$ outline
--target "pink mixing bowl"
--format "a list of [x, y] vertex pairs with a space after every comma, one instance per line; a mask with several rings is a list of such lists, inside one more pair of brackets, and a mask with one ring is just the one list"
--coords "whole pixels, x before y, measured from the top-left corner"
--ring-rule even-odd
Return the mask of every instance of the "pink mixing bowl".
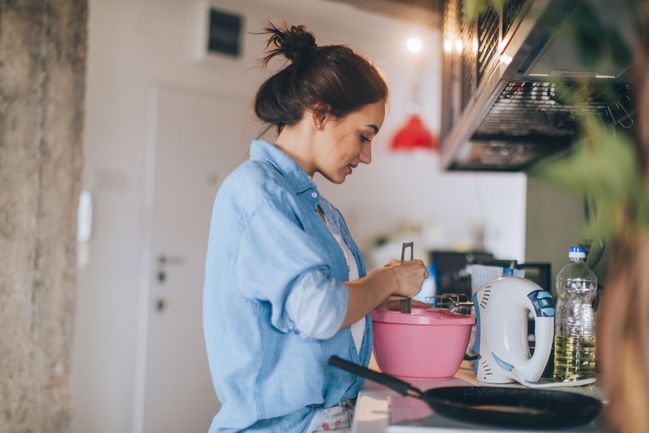
[[403, 378], [440, 379], [454, 376], [461, 364], [469, 341], [471, 327], [475, 322], [475, 317], [451, 312], [445, 309], [423, 308], [412, 308], [411, 315], [398, 311], [377, 310], [372, 312], [375, 356], [379, 367], [385, 373]]

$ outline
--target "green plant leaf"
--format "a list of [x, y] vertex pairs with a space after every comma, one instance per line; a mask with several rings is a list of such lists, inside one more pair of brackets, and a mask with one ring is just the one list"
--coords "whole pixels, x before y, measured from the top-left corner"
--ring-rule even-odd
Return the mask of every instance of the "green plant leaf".
[[614, 64], [619, 67], [625, 67], [633, 63], [633, 53], [632, 49], [626, 41], [617, 30], [610, 28], [608, 30], [607, 39], [609, 47], [608, 51]]
[[492, 6], [496, 11], [500, 11], [504, 9], [505, 1], [506, 0], [490, 0], [490, 2]]
[[489, 5], [488, 0], [465, 0], [463, 4], [464, 12], [465, 15], [470, 22], [475, 21], [483, 11], [487, 9], [488, 5]]

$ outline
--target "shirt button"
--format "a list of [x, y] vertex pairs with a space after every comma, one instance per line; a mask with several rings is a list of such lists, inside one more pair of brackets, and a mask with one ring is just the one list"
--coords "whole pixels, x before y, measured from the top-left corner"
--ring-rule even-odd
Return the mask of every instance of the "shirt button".
[[312, 192], [311, 196], [315, 199], [316, 197], [317, 199], [318, 195], [316, 192]]

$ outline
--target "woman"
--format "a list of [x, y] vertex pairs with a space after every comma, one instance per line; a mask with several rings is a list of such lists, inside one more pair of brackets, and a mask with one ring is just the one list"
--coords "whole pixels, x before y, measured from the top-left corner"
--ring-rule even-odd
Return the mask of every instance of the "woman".
[[338, 185], [360, 164], [371, 163], [371, 143], [383, 124], [388, 89], [380, 73], [366, 60], [345, 46], [317, 46], [314, 37], [301, 26], [280, 28], [270, 25], [265, 30], [270, 36], [265, 64], [276, 55], [285, 55], [291, 62], [262, 85], [257, 94], [254, 108], [258, 117], [277, 129], [279, 135], [273, 144], [259, 139], [251, 143], [250, 159], [230, 174], [220, 187], [214, 206], [207, 258], [204, 303], [204, 324], [207, 350], [215, 388], [222, 406], [209, 431], [311, 432], [319, 429], [342, 430], [350, 428], [351, 400], [356, 397], [362, 382], [359, 378], [326, 365], [333, 354], [367, 366], [371, 352], [371, 326], [368, 313], [392, 294], [411, 296], [417, 293], [427, 274], [422, 261], [394, 262], [366, 275], [363, 261], [339, 211], [320, 195], [311, 177], [317, 172]]

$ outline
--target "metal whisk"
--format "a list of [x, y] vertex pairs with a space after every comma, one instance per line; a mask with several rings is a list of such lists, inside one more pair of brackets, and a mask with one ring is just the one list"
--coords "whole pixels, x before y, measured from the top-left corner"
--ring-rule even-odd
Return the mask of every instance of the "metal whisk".
[[[402, 313], [411, 314], [411, 298], [407, 296], [407, 298], [400, 300], [400, 308]], [[413, 260], [413, 248], [414, 242], [405, 242], [402, 244], [401, 261], [402, 265], [404, 261], [405, 252], [407, 248], [410, 248], [410, 260]]]
[[469, 313], [471, 308], [474, 305], [472, 301], [469, 301], [467, 296], [463, 294], [449, 293], [426, 297], [426, 302], [431, 304], [432, 307], [447, 309], [452, 312], [457, 312], [465, 314]]

